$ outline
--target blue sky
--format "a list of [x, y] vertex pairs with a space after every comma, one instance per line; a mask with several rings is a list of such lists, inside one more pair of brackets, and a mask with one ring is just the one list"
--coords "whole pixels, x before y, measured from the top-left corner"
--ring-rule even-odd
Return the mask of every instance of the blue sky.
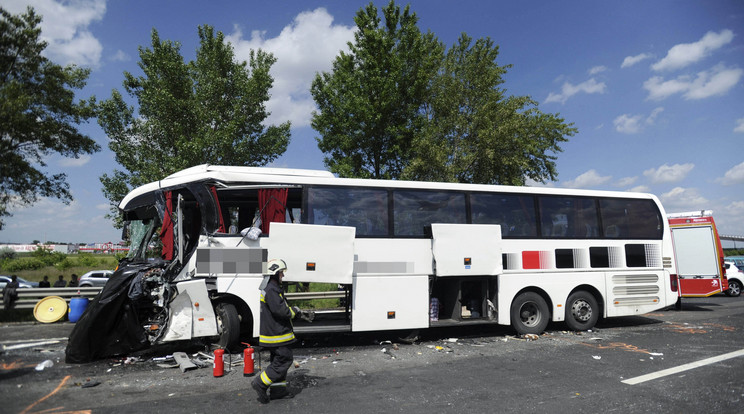
[[[548, 186], [648, 192], [658, 195], [668, 212], [713, 209], [721, 234], [744, 235], [744, 3], [740, 0], [716, 1], [451, 1], [423, 0], [409, 2], [423, 31], [429, 30], [450, 47], [463, 31], [474, 38], [489, 37], [500, 47], [498, 65], [512, 65], [502, 85], [510, 95], [528, 95], [539, 102], [540, 111], [560, 114], [579, 129], [558, 155], [559, 180]], [[263, 48], [279, 59], [272, 69], [275, 82], [268, 108], [272, 113], [268, 123], [292, 122], [292, 141], [286, 154], [272, 164], [279, 167], [325, 169], [309, 121], [314, 104], [308, 90], [316, 71], [328, 71], [335, 56], [353, 39], [354, 14], [369, 1], [206, 1], [4, 0], [2, 6], [12, 13], [22, 12], [29, 3], [43, 16], [42, 35], [49, 43], [45, 55], [59, 64], [73, 63], [93, 69], [82, 97], [109, 98], [112, 88], [121, 90], [124, 70], [140, 75], [138, 46], [149, 47], [152, 27], [157, 29], [161, 38], [181, 42], [184, 58], [191, 60], [198, 44], [197, 27], [207, 23], [226, 34], [240, 60], [246, 60], [250, 49]], [[104, 151], [74, 160], [54, 155], [46, 159], [50, 173], [66, 172], [75, 201], [67, 206], [54, 199], [44, 199], [32, 207], [15, 208], [0, 235], [0, 243], [54, 240], [64, 242], [118, 242], [120, 234], [104, 216], [108, 208], [98, 177], [117, 168], [106, 137], [94, 120], [80, 128], [102, 146]], [[379, 8], [388, 1], [375, 1]]]

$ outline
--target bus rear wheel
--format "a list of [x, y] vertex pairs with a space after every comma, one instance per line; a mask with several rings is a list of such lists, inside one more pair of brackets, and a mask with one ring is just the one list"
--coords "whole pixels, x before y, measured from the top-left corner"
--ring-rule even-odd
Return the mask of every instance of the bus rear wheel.
[[585, 291], [577, 291], [569, 296], [566, 306], [565, 321], [570, 330], [583, 331], [593, 328], [598, 320], [599, 316], [599, 309], [596, 300], [593, 295]]
[[512, 303], [510, 311], [511, 323], [519, 334], [541, 334], [546, 328], [549, 321], [549, 312], [547, 304], [543, 298], [538, 294], [534, 292], [524, 292], [516, 297]]
[[235, 351], [238, 349], [240, 334], [240, 319], [237, 311], [234, 305], [229, 303], [222, 302], [217, 304], [215, 308], [218, 335], [217, 345], [221, 348], [227, 349]]

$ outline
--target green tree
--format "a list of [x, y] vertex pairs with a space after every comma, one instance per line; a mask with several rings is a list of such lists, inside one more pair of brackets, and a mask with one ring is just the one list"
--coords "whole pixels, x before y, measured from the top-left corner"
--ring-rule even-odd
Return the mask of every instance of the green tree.
[[187, 63], [181, 55], [179, 43], [160, 39], [157, 31], [153, 29], [151, 49], [139, 47], [140, 60], [139, 65], [145, 75], [137, 77], [125, 71], [123, 85], [126, 92], [138, 101], [138, 111], [127, 103], [117, 90], [113, 90], [111, 98], [100, 104], [99, 123], [110, 138], [110, 149], [114, 152], [116, 161], [124, 168], [101, 177], [104, 195], [111, 201], [113, 213], [119, 201], [134, 187], [160, 179], [179, 170], [204, 163], [230, 165], [257, 166], [269, 163], [286, 151], [290, 137], [290, 123], [265, 127], [261, 124], [269, 115], [265, 107], [273, 81], [268, 71], [276, 60], [271, 54], [259, 50], [251, 52], [249, 62], [236, 62], [232, 46], [226, 42], [222, 32], [214, 33], [212, 26], [205, 25], [198, 28], [200, 45], [196, 52], [196, 59]]
[[406, 7], [402, 10], [391, 1], [382, 11], [386, 22], [382, 25], [376, 8], [372, 3], [357, 12], [355, 19], [358, 29], [353, 43], [349, 43], [350, 53], [342, 53], [334, 60], [332, 71], [316, 75], [311, 87], [311, 92], [319, 110], [313, 113], [312, 126], [322, 136], [317, 139], [319, 147], [324, 154], [325, 165], [333, 172], [345, 177], [378, 178], [398, 178], [411, 156], [411, 147], [414, 136], [426, 122], [420, 109], [426, 99], [431, 79], [439, 67], [444, 47], [431, 33], [422, 34], [417, 26], [417, 16]]
[[524, 96], [508, 96], [500, 86], [504, 83], [503, 76], [512, 65], [499, 66], [496, 61], [499, 50], [490, 39], [479, 39], [473, 43], [471, 38], [463, 33], [458, 42], [448, 50], [439, 73], [432, 82], [432, 93], [424, 109], [429, 123], [417, 137], [414, 146], [414, 156], [402, 175], [404, 179], [473, 183], [523, 185], [527, 177], [536, 181], [556, 180], [557, 174], [554, 154], [561, 151], [559, 144], [578, 131], [556, 114], [546, 114], [538, 110], [536, 101]]
[[10, 205], [31, 205], [41, 197], [55, 197], [67, 204], [73, 200], [65, 174], [50, 174], [44, 171], [46, 157], [54, 153], [69, 157], [77, 157], [99, 151], [100, 147], [95, 141], [78, 131], [77, 126], [94, 115], [95, 99], [76, 100], [74, 90], [83, 88], [91, 70], [70, 65], [62, 68], [41, 55], [48, 43], [40, 40], [40, 18], [30, 6], [24, 14], [12, 15], [0, 7], [0, 205], [0, 230], [4, 226], [3, 217], [11, 216]]

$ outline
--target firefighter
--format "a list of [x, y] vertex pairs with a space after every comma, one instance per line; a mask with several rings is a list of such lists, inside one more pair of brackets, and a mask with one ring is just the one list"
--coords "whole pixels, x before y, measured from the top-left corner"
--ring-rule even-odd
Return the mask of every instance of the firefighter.
[[268, 274], [261, 285], [260, 332], [260, 345], [270, 350], [270, 365], [253, 380], [251, 385], [258, 395], [258, 401], [265, 405], [272, 399], [289, 398], [293, 396], [287, 389], [286, 375], [293, 361], [293, 353], [289, 345], [296, 341], [293, 331], [292, 319], [299, 315], [301, 311], [296, 307], [289, 307], [284, 297], [282, 286], [282, 279], [287, 268], [286, 263], [281, 259], [273, 259], [268, 262]]

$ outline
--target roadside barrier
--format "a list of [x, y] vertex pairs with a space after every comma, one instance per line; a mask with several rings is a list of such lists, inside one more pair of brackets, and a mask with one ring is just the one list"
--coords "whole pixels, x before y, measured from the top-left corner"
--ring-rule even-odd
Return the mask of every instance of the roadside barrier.
[[[21, 288], [17, 289], [18, 297], [14, 305], [13, 309], [34, 309], [35, 305], [42, 299], [49, 296], [59, 296], [69, 303], [72, 298], [84, 298], [93, 299], [102, 289], [102, 287], [70, 287], [68, 288]], [[285, 294], [286, 300], [300, 300], [315, 299], [338, 298], [344, 298], [346, 294], [342, 291], [329, 291], [325, 292], [294, 292]], [[2, 302], [2, 292], [0, 292], [0, 305]], [[1, 311], [3, 306], [0, 306]]]

